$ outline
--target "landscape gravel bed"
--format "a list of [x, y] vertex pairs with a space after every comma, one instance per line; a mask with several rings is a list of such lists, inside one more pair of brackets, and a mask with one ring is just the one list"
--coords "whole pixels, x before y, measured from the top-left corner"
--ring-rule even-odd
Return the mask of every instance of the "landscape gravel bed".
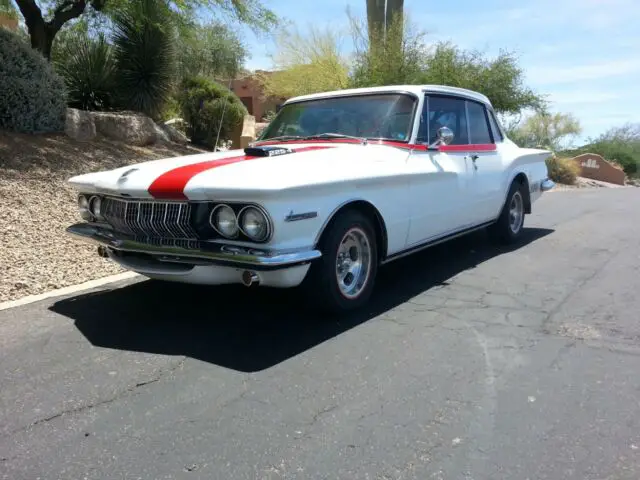
[[118, 265], [97, 256], [95, 246], [86, 244], [67, 235], [64, 230], [70, 224], [80, 220], [77, 213], [76, 192], [65, 183], [72, 175], [121, 166], [139, 161], [203, 152], [192, 147], [173, 144], [158, 144], [148, 147], [132, 147], [103, 139], [85, 143], [76, 142], [62, 135], [31, 136], [0, 132], [0, 271], [0, 302], [12, 300], [122, 272]]

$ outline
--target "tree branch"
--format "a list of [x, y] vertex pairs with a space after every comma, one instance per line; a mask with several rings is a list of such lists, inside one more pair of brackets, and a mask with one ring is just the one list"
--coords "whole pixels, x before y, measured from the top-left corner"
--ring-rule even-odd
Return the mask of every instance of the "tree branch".
[[85, 10], [87, 5], [86, 0], [66, 0], [55, 8], [52, 20], [47, 23], [48, 27], [55, 32], [59, 31], [62, 26], [68, 21], [81, 15]]
[[15, 0], [21, 12], [26, 24], [29, 29], [35, 24], [44, 22], [40, 8], [36, 4], [35, 0]]

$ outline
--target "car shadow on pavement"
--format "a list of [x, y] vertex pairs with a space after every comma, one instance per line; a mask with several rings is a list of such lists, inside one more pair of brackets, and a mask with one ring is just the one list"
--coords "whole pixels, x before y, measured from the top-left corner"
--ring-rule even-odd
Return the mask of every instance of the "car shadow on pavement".
[[251, 289], [241, 286], [208, 287], [149, 281], [142, 281], [120, 288], [75, 296], [58, 301], [50, 309], [73, 320], [81, 333], [95, 346], [113, 349], [171, 355], [182, 355], [242, 372], [257, 372], [273, 366], [369, 320], [446, 281], [456, 275], [495, 257], [523, 247], [553, 232], [549, 229], [525, 228], [520, 242], [507, 248], [498, 247], [488, 241], [484, 232], [477, 232], [396, 261], [380, 269], [375, 291], [369, 304], [362, 310], [338, 317], [327, 317], [309, 310], [296, 289], [286, 290], [261, 288]]

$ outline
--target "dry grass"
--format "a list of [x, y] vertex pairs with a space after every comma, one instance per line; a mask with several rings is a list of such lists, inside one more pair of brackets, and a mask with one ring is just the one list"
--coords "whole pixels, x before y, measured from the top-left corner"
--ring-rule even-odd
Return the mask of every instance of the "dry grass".
[[160, 144], [148, 147], [133, 147], [105, 139], [84, 143], [74, 141], [63, 135], [28, 135], [0, 132], [0, 271], [0, 302], [19, 298], [26, 295], [39, 293], [120, 272], [119, 266], [96, 256], [95, 248], [70, 237], [63, 231], [67, 226], [79, 220], [76, 208], [76, 192], [66, 185], [66, 180], [73, 175], [114, 168], [146, 160], [199, 153], [200, 149], [174, 144]]
[[549, 176], [554, 181], [561, 184], [570, 185], [574, 185], [580, 172], [580, 168], [573, 159], [553, 156], [546, 160]]

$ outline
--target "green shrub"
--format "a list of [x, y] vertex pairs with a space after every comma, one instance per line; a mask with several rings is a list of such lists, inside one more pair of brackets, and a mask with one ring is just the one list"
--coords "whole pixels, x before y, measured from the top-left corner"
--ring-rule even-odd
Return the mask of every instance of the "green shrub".
[[68, 94], [68, 106], [79, 109], [103, 111], [112, 109], [114, 105], [115, 85], [115, 65], [112, 48], [102, 34], [95, 38], [90, 37], [85, 33], [81, 32], [72, 34], [60, 47], [54, 50], [52, 60], [57, 71], [64, 78]]
[[167, 100], [161, 113], [158, 118], [159, 121], [166, 121], [171, 119], [176, 118], [181, 116], [181, 109], [180, 104], [177, 97], [174, 92]]
[[66, 94], [63, 80], [56, 74], [51, 66], [42, 55], [33, 49], [16, 34], [0, 28], [0, 128], [15, 131], [33, 133], [64, 131], [66, 111]]
[[156, 119], [160, 117], [172, 92], [173, 81], [176, 70], [175, 43], [176, 38], [174, 23], [166, 3], [161, 0], [139, 0], [127, 3], [127, 7], [116, 12], [114, 16], [114, 32], [113, 39], [117, 73], [117, 89], [119, 93], [119, 103], [121, 108], [141, 112]]
[[215, 145], [221, 120], [220, 141], [230, 139], [234, 129], [240, 124], [247, 113], [246, 109], [238, 97], [227, 88], [203, 77], [192, 77], [184, 80], [180, 88], [179, 99], [182, 116], [189, 125], [188, 133], [192, 142], [198, 144], [213, 148]]
[[571, 185], [575, 184], [577, 177], [580, 172], [580, 166], [570, 158], [564, 158], [553, 155], [546, 160], [549, 178], [555, 182], [563, 184]]

